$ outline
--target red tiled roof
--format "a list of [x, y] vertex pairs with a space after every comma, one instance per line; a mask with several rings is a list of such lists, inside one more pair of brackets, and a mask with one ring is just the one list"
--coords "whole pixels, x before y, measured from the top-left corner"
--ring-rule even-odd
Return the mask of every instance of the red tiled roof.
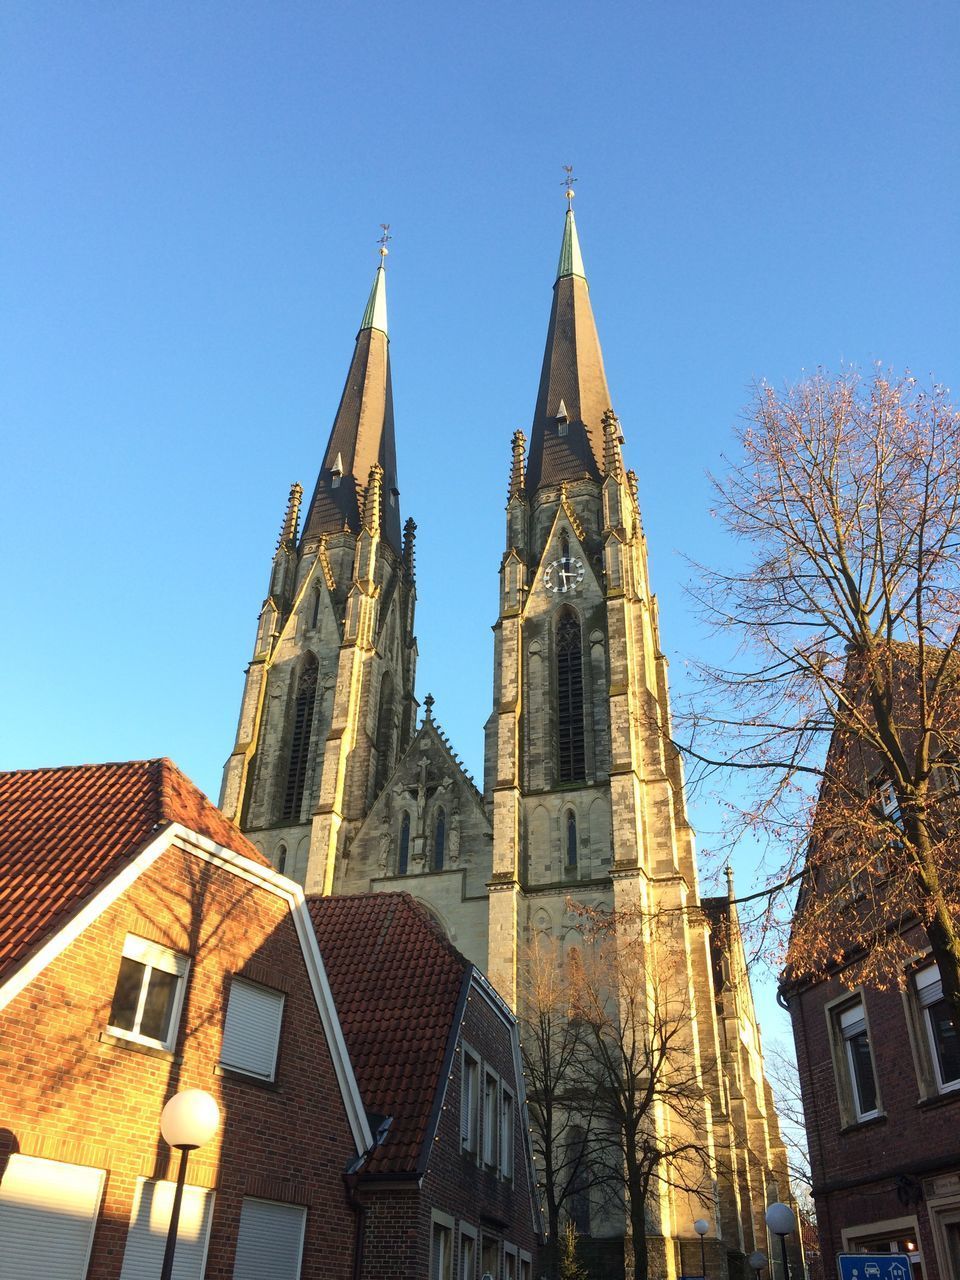
[[262, 863], [263, 857], [169, 759], [0, 772], [0, 979], [5, 978], [45, 937], [66, 922], [89, 896], [125, 865], [160, 827], [175, 822]]
[[450, 944], [430, 916], [406, 892], [308, 899], [308, 904], [361, 1095], [367, 1110], [394, 1118], [384, 1144], [375, 1151], [364, 1171], [373, 1174], [415, 1173], [438, 1092], [442, 1088], [445, 1054], [456, 1017], [465, 976], [471, 969], [470, 963]]

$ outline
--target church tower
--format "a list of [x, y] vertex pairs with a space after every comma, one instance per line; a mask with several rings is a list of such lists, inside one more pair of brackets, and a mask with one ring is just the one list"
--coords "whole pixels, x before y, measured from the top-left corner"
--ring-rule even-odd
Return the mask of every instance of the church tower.
[[[525, 953], [537, 938], [552, 938], [566, 955], [583, 940], [569, 902], [616, 912], [642, 953], [648, 983], [665, 974], [689, 1016], [683, 1034], [686, 1055], [696, 1066], [700, 1103], [695, 1128], [713, 1154], [714, 1167], [730, 1166], [734, 1141], [715, 1005], [710, 923], [700, 904], [692, 829], [687, 822], [680, 758], [671, 744], [667, 665], [660, 643], [656, 598], [651, 591], [636, 474], [624, 466], [622, 426], [612, 407], [569, 191], [560, 256], [529, 450], [521, 431], [513, 439], [498, 619], [495, 626], [494, 699], [485, 739], [485, 798], [493, 825], [493, 869], [489, 889], [489, 978], [514, 1009], [523, 1008]], [[706, 1215], [735, 1250], [753, 1230], [753, 1206], [747, 1207], [733, 1179], [693, 1196], [663, 1186], [646, 1209], [654, 1274], [676, 1275], [693, 1242], [692, 1221]], [[593, 1237], [622, 1240], [627, 1223], [603, 1211], [591, 1223]]]
[[415, 729], [414, 522], [409, 518], [401, 530], [387, 319], [384, 244], [315, 488], [300, 530], [301, 486], [291, 488], [246, 678], [235, 747], [224, 768], [221, 807], [281, 870], [304, 883], [308, 891], [331, 893], [350, 842], [410, 742]]

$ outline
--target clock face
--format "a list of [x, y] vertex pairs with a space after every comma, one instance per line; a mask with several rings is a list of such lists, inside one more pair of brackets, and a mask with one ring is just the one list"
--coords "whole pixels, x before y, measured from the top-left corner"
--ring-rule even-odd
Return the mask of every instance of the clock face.
[[554, 593], [568, 593], [576, 590], [582, 582], [584, 575], [584, 563], [578, 558], [567, 556], [553, 561], [545, 569], [543, 580], [546, 589]]

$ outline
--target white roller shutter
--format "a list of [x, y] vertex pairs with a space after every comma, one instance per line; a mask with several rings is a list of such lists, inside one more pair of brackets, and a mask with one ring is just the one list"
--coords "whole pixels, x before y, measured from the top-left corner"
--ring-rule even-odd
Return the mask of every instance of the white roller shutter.
[[12, 1154], [0, 1184], [0, 1280], [82, 1280], [86, 1275], [93, 1235], [105, 1178], [103, 1170]]
[[274, 1078], [282, 1018], [284, 998], [281, 992], [236, 977], [231, 980], [220, 1062], [221, 1066], [269, 1080]]
[[271, 1280], [299, 1280], [306, 1218], [305, 1207], [245, 1197], [242, 1207], [233, 1280], [262, 1280], [269, 1276]]
[[[122, 1265], [121, 1280], [145, 1280], [160, 1274], [175, 1190], [174, 1182], [158, 1182], [138, 1179]], [[188, 1185], [184, 1189], [179, 1222], [173, 1272], [173, 1280], [202, 1280], [206, 1260], [214, 1196], [211, 1190]]]

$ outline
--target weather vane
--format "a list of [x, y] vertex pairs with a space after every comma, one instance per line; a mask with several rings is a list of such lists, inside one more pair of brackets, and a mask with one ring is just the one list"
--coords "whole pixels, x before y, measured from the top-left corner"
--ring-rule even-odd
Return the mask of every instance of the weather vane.
[[568, 204], [568, 208], [572, 208], [572, 204], [575, 194], [572, 186], [579, 180], [573, 176], [573, 165], [562, 165], [566, 175], [563, 181], [566, 189], [565, 194]]
[[379, 253], [382, 261], [387, 256], [389, 251], [386, 244], [394, 237], [389, 235], [389, 230], [390, 224], [380, 224], [382, 233], [378, 241], [379, 247]]

